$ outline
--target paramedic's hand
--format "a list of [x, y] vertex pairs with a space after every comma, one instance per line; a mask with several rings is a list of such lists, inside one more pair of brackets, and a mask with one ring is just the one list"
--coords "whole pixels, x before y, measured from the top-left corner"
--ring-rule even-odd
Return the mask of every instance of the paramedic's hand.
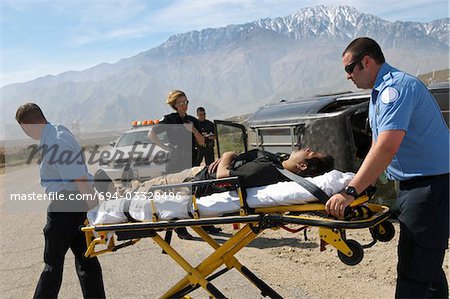
[[350, 204], [354, 199], [353, 197], [347, 194], [339, 193], [334, 195], [333, 195], [327, 202], [325, 206], [326, 212], [340, 219], [343, 219], [344, 217], [345, 208], [350, 205]]
[[177, 146], [169, 143], [170, 144], [165, 145], [163, 144], [164, 147], [162, 148], [165, 150], [171, 152], [177, 149]]

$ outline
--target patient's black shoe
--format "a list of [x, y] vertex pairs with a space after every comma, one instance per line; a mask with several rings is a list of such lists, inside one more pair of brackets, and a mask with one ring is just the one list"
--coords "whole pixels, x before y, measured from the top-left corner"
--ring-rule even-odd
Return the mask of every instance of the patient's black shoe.
[[206, 231], [207, 233], [212, 234], [217, 234], [222, 232], [222, 229], [218, 227], [216, 227], [212, 225], [208, 226], [202, 226], [202, 229]]
[[186, 228], [182, 227], [183, 228], [176, 228], [175, 231], [180, 239], [189, 240], [194, 240], [195, 238], [188, 232]]

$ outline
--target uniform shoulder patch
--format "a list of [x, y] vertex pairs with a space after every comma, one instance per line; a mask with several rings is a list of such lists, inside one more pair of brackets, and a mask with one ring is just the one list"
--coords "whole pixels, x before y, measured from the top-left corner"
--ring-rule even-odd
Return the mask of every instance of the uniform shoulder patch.
[[388, 104], [394, 102], [399, 98], [399, 94], [398, 90], [393, 87], [386, 87], [382, 92], [380, 96], [381, 100], [384, 104]]

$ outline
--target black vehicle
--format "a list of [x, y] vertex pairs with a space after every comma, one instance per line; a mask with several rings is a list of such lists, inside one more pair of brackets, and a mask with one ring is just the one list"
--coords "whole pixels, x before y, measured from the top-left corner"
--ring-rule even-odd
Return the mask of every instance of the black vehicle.
[[[244, 125], [223, 121], [215, 121], [218, 139], [217, 148], [220, 157], [221, 152], [229, 150], [245, 151], [256, 148], [275, 153], [280, 152], [290, 153], [293, 149], [309, 147], [317, 151], [323, 152], [335, 157], [336, 168], [342, 171], [356, 171], [369, 150], [372, 140], [371, 131], [368, 120], [368, 102], [370, 98], [370, 92], [347, 93], [296, 99], [292, 100], [283, 100], [277, 103], [268, 104], [263, 106], [247, 118], [246, 122], [247, 130]], [[445, 120], [449, 126], [449, 82], [443, 82], [429, 85], [429, 89], [437, 101], [442, 111]]]

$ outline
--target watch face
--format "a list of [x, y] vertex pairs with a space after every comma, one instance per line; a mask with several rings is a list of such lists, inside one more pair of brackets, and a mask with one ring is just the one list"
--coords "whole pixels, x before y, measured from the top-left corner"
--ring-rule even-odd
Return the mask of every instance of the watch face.
[[350, 186], [351, 187], [347, 187], [345, 190], [346, 194], [350, 195], [354, 197], [356, 199], [358, 196], [357, 192], [355, 188]]

